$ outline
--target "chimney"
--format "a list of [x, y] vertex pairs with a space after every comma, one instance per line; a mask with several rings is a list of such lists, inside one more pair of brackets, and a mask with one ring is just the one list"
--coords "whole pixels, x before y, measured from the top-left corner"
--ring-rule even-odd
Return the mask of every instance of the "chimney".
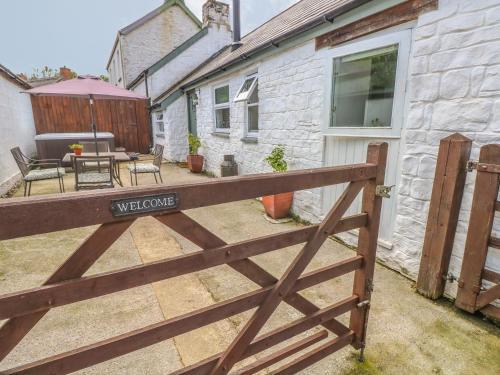
[[225, 26], [229, 32], [231, 29], [229, 18], [229, 5], [225, 3], [213, 0], [207, 0], [202, 9], [203, 10], [202, 15], [203, 25], [204, 27], [213, 25], [217, 25], [218, 27]]
[[59, 72], [60, 78], [63, 80], [68, 80], [73, 78], [73, 73], [70, 68], [64, 67], [60, 67]]
[[232, 47], [231, 47], [233, 51], [237, 49], [241, 46], [241, 36], [240, 15], [240, 0], [233, 0], [233, 40]]

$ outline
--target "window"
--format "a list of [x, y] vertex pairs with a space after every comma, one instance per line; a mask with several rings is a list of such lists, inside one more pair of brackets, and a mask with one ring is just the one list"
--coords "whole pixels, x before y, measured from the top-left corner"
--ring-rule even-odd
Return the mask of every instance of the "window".
[[398, 45], [391, 46], [345, 56], [334, 59], [334, 68], [333, 101], [331, 121], [332, 127], [346, 127], [387, 128], [391, 127], [392, 112], [395, 92], [398, 55]]
[[247, 101], [249, 97], [252, 93], [254, 89], [257, 84], [257, 78], [258, 77], [254, 76], [246, 79], [242, 86], [238, 92], [234, 100], [236, 102]]
[[226, 85], [215, 88], [214, 93], [214, 101], [215, 119], [215, 123], [216, 131], [229, 131], [230, 125], [230, 114], [229, 91], [229, 85]]
[[164, 125], [163, 116], [163, 112], [159, 111], [161, 112], [155, 112], [154, 117], [154, 125], [155, 123], [156, 132], [161, 134], [162, 136], [164, 132]]
[[246, 122], [247, 126], [246, 131], [246, 135], [250, 137], [256, 136], [258, 132], [259, 110], [259, 102], [258, 83], [258, 79], [256, 75], [252, 75], [254, 76], [247, 77], [243, 84], [239, 90], [234, 100], [236, 102], [246, 102]]

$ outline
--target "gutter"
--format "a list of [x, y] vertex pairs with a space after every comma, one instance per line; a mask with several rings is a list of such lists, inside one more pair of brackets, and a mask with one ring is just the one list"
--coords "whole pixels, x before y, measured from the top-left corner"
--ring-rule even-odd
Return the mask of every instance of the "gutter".
[[189, 82], [181, 87], [182, 90], [195, 85], [219, 73], [225, 72], [230, 68], [250, 58], [271, 48], [279, 48], [280, 44], [281, 43], [298, 35], [316, 28], [325, 24], [329, 24], [333, 23], [335, 18], [341, 15], [372, 1], [373, 0], [355, 0], [313, 20], [306, 24], [283, 35], [272, 40], [268, 43], [258, 47], [243, 54], [236, 59], [227, 63], [212, 71], [203, 75], [195, 80]]

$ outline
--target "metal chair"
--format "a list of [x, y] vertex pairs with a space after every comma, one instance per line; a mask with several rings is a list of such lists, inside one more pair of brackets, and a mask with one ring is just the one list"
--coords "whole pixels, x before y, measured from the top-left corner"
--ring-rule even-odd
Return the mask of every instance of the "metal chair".
[[[60, 191], [61, 193], [65, 192], [64, 181], [65, 170], [61, 165], [61, 161], [56, 159], [36, 159], [28, 157], [22, 153], [19, 147], [11, 148], [11, 152], [17, 164], [23, 178], [24, 190], [24, 196], [30, 196], [32, 182], [58, 178]], [[52, 168], [40, 169], [34, 169], [38, 167], [50, 167]]]
[[[75, 190], [78, 191], [84, 189], [114, 188], [114, 156], [78, 156], [72, 155], [71, 158], [72, 163], [75, 174]], [[88, 171], [87, 164], [91, 163], [97, 167], [97, 170]]]
[[[84, 142], [79, 142], [83, 147], [82, 153], [96, 153], [96, 142], [92, 141], [93, 142], [87, 141], [82, 141]], [[97, 150], [100, 152], [110, 152], [110, 147], [108, 142], [104, 141], [98, 141], [97, 144]]]
[[134, 159], [134, 163], [128, 165], [128, 169], [130, 173], [130, 179], [132, 187], [133, 185], [133, 174], [135, 177], [135, 185], [138, 186], [137, 175], [140, 174], [144, 174], [146, 173], [154, 175], [156, 183], [158, 183], [157, 173], [159, 177], [162, 184], [163, 182], [161, 171], [161, 165], [163, 157], [164, 146], [157, 144], [154, 149], [154, 158], [152, 164], [144, 163], [137, 163]]

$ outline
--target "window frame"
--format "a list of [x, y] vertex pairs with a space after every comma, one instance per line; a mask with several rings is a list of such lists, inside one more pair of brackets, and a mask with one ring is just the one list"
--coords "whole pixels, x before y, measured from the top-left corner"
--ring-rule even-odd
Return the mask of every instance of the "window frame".
[[[233, 101], [236, 103], [239, 102], [248, 102], [248, 100], [253, 93], [253, 92], [258, 84], [258, 78], [257, 74], [253, 74], [245, 77], [245, 79], [237, 93]], [[247, 81], [250, 81], [248, 80], [253, 80], [250, 86], [246, 92], [244, 93], [242, 92]]]
[[[162, 111], [155, 111], [154, 113], [153, 111], [154, 119], [155, 134], [157, 137], [164, 138], [165, 136], [165, 129], [164, 112]], [[161, 115], [161, 120], [158, 119], [159, 115]], [[161, 129], [160, 126], [159, 126], [161, 123]]]
[[[325, 110], [323, 131], [326, 135], [333, 136], [356, 137], [391, 138], [400, 138], [404, 117], [406, 101], [405, 94], [408, 76], [408, 70], [411, 42], [411, 29], [405, 29], [403, 30], [390, 32], [382, 35], [368, 37], [362, 40], [335, 47], [326, 52], [327, 73], [325, 102], [324, 106]], [[359, 53], [384, 48], [393, 45], [397, 45], [398, 52], [393, 103], [391, 121], [391, 127], [334, 127], [332, 120], [334, 100], [334, 87], [335, 83], [334, 70], [335, 59]]]
[[[219, 84], [212, 87], [213, 112], [214, 120], [214, 133], [229, 133], [231, 129], [231, 100], [230, 85], [227, 81], [223, 83]], [[217, 128], [217, 109], [229, 109], [229, 128]], [[228, 99], [227, 103], [216, 104], [216, 90], [227, 86], [229, 91]]]
[[[258, 82], [259, 80], [257, 75], [252, 76], [256, 79], [253, 82], [251, 87], [248, 91], [248, 95], [245, 101], [245, 136], [249, 138], [258, 138], [259, 131], [260, 103], [260, 95], [256, 103], [249, 104], [248, 100], [253, 94], [256, 88], [258, 91]], [[249, 108], [256, 106], [258, 110], [257, 125], [257, 130], [251, 131], [249, 127], [250, 123]]]

